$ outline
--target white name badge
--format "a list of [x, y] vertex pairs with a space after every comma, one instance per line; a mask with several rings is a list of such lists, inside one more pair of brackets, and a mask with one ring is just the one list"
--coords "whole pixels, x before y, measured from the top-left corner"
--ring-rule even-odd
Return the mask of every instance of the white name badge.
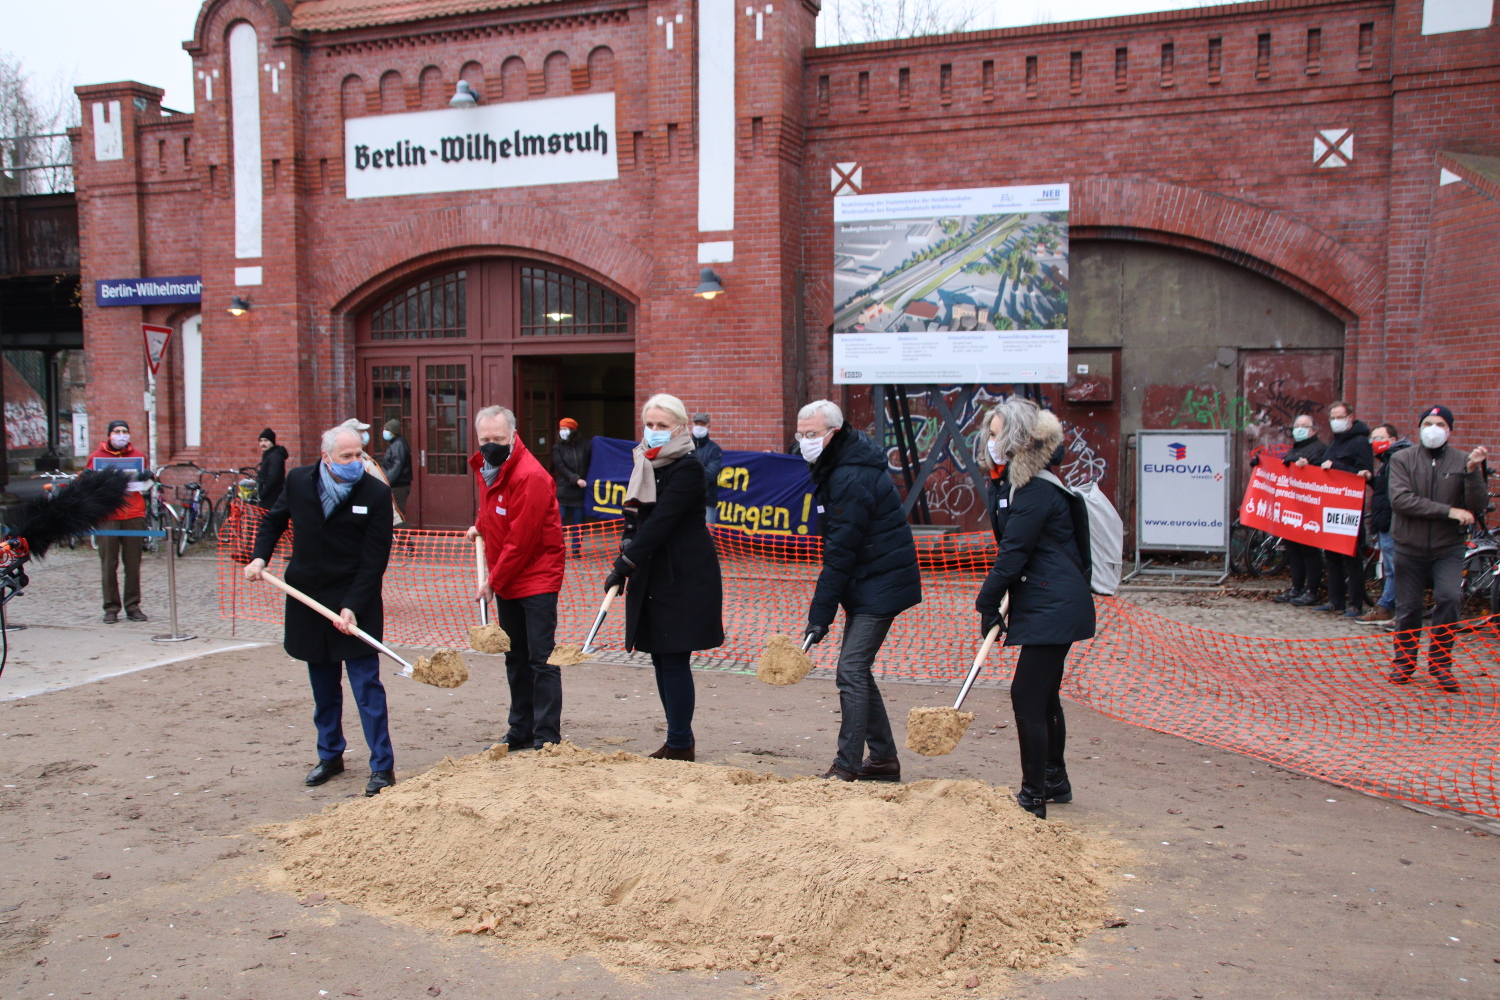
[[501, 516], [505, 516], [507, 512], [506, 508], [498, 506], [495, 509], [495, 513]]
[[1003, 509], [1008, 507], [1008, 498], [1000, 498], [997, 502], [997, 508]]
[[352, 512], [355, 514], [368, 514], [368, 507], [356, 505], [352, 507]]

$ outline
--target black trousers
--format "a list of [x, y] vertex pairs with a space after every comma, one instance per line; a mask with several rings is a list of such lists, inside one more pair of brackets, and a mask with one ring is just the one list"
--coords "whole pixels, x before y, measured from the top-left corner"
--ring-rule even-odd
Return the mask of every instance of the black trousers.
[[1325, 551], [1324, 555], [1327, 566], [1329, 601], [1334, 606], [1361, 609], [1368, 603], [1366, 599], [1364, 573], [1364, 560], [1358, 550], [1354, 556], [1346, 556], [1340, 553]]
[[1298, 591], [1309, 589], [1315, 592], [1322, 586], [1323, 564], [1322, 550], [1298, 543], [1287, 541], [1286, 546], [1293, 588]]
[[1415, 670], [1421, 638], [1423, 595], [1428, 585], [1432, 587], [1435, 604], [1431, 626], [1431, 638], [1428, 654], [1429, 670], [1436, 671], [1450, 667], [1454, 632], [1451, 626], [1459, 620], [1461, 610], [1464, 546], [1460, 544], [1430, 556], [1414, 555], [1398, 548], [1395, 553], [1396, 608], [1394, 666], [1409, 673]]
[[1065, 663], [1071, 644], [1022, 646], [1010, 692], [1020, 744], [1022, 771], [1021, 798], [1033, 801], [1045, 801], [1047, 784], [1058, 786], [1067, 780], [1064, 758], [1066, 732], [1060, 692]]
[[695, 709], [695, 687], [692, 675], [691, 652], [651, 653], [657, 686], [667, 723], [665, 745], [673, 749], [687, 749], [696, 745], [692, 725]]
[[499, 623], [510, 637], [511, 647], [505, 658], [511, 701], [508, 732], [505, 741], [512, 749], [540, 748], [544, 743], [560, 743], [560, 715], [562, 704], [561, 672], [559, 668], [546, 662], [554, 650], [558, 594], [554, 592], [512, 600], [497, 599]]

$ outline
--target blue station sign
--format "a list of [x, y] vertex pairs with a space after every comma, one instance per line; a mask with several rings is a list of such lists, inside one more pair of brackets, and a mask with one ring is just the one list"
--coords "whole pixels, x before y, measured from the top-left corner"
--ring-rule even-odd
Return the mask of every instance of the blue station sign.
[[95, 285], [96, 306], [103, 307], [136, 306], [157, 304], [200, 303], [202, 296], [202, 280], [200, 275], [152, 278], [129, 278], [96, 280]]

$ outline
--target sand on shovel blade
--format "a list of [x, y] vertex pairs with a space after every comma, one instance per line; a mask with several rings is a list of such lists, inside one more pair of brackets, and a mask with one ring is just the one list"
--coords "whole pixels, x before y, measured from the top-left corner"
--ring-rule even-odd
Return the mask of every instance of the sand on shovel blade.
[[914, 707], [908, 714], [906, 748], [925, 756], [937, 756], [949, 754], [954, 750], [975, 717], [974, 713], [959, 711], [951, 707]]
[[575, 644], [565, 643], [555, 645], [553, 652], [548, 658], [548, 664], [561, 667], [574, 666], [586, 662], [590, 657], [582, 652], [582, 648]]
[[412, 677], [422, 683], [445, 688], [455, 688], [466, 682], [469, 676], [465, 663], [457, 651], [450, 648], [436, 650], [431, 659], [419, 657], [414, 667]]
[[792, 639], [783, 634], [773, 634], [757, 664], [757, 678], [764, 683], [775, 685], [787, 685], [796, 684], [806, 677], [814, 665], [811, 660]]
[[491, 623], [483, 625], [469, 627], [469, 640], [471, 648], [478, 652], [489, 654], [505, 653], [511, 651], [511, 644], [510, 637], [498, 624]]
[[1009, 970], [1042, 967], [1102, 924], [1118, 856], [1109, 844], [1024, 813], [1007, 790], [974, 780], [930, 780], [901, 785], [789, 779], [738, 768], [587, 752], [567, 742], [515, 757], [495, 748], [461, 760], [448, 759], [370, 799], [354, 799], [265, 832], [278, 841], [278, 860], [267, 876], [275, 886], [303, 895], [315, 891], [346, 905], [452, 935], [487, 935], [508, 949], [534, 948], [564, 955], [590, 954], [611, 965], [642, 970], [699, 969], [764, 974], [783, 997], [837, 980], [843, 987], [819, 995], [897, 1000], [962, 994], [921, 989], [951, 971], [979, 977], [984, 998], [1001, 992]]

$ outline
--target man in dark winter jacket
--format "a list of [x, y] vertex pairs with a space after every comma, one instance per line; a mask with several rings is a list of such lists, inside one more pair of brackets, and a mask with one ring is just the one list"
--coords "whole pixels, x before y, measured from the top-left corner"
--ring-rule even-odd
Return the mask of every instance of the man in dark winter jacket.
[[1402, 451], [1391, 459], [1389, 494], [1393, 512], [1392, 533], [1396, 551], [1395, 567], [1397, 595], [1396, 636], [1391, 683], [1409, 683], [1417, 665], [1424, 591], [1430, 584], [1435, 602], [1427, 667], [1443, 690], [1453, 694], [1461, 690], [1451, 670], [1452, 625], [1459, 620], [1466, 530], [1489, 505], [1484, 465], [1489, 450], [1479, 445], [1466, 455], [1448, 444], [1454, 421], [1451, 410], [1438, 404], [1423, 411], [1420, 426], [1420, 446]]
[[1413, 446], [1410, 440], [1400, 437], [1398, 428], [1392, 423], [1384, 423], [1371, 430], [1370, 443], [1377, 462], [1377, 471], [1371, 482], [1369, 527], [1378, 544], [1383, 585], [1382, 594], [1368, 613], [1359, 619], [1360, 623], [1373, 625], [1393, 621], [1395, 604], [1394, 543], [1391, 535], [1392, 513], [1389, 496], [1390, 461], [1397, 453]]
[[[1321, 467], [1326, 470], [1335, 470], [1358, 475], [1368, 481], [1374, 474], [1374, 458], [1367, 425], [1355, 418], [1353, 409], [1344, 401], [1336, 401], [1329, 406], [1330, 428], [1333, 432], [1333, 440], [1326, 450]], [[1328, 571], [1329, 601], [1316, 609], [1356, 619], [1362, 616], [1366, 597], [1364, 589], [1364, 563], [1358, 550], [1358, 539], [1356, 539], [1356, 552], [1352, 557], [1331, 551], [1323, 552]]]
[[837, 759], [823, 777], [841, 780], [900, 780], [899, 762], [886, 710], [872, 674], [873, 663], [896, 615], [921, 602], [921, 585], [913, 536], [889, 472], [887, 456], [864, 434], [845, 424], [841, 409], [829, 400], [820, 400], [804, 406], [798, 415], [797, 431], [800, 451], [810, 465], [823, 544], [822, 567], [808, 614], [805, 635], [815, 643], [825, 638], [841, 604], [846, 614], [837, 674], [842, 716]]
[[556, 495], [565, 534], [572, 534], [572, 550], [575, 557], [581, 553], [581, 538], [578, 532], [566, 532], [567, 526], [585, 524], [587, 478], [591, 461], [591, 440], [581, 435], [577, 421], [569, 416], [560, 419], [557, 439], [551, 451], [551, 473], [556, 486]]
[[260, 506], [269, 510], [281, 493], [285, 482], [285, 467], [288, 456], [286, 448], [277, 444], [275, 431], [269, 427], [260, 432], [259, 445], [262, 453], [256, 476], [257, 493]]
[[385, 447], [379, 458], [379, 463], [387, 478], [396, 507], [405, 515], [412, 482], [412, 467], [409, 443], [403, 434], [402, 420], [393, 417], [385, 423], [382, 432]]
[[694, 454], [704, 466], [705, 474], [705, 523], [717, 523], [719, 519], [717, 508], [719, 475], [723, 466], [723, 451], [719, 444], [710, 438], [710, 413], [694, 413], [692, 433], [695, 447]]
[[[1291, 588], [1272, 599], [1280, 603], [1292, 603], [1299, 606], [1310, 606], [1318, 604], [1323, 570], [1322, 550], [1289, 540], [1285, 542], [1291, 574]], [[1291, 433], [1294, 441], [1293, 448], [1281, 459], [1286, 467], [1305, 467], [1310, 464], [1322, 464], [1327, 447], [1317, 436], [1313, 417], [1304, 413], [1295, 418]]]

